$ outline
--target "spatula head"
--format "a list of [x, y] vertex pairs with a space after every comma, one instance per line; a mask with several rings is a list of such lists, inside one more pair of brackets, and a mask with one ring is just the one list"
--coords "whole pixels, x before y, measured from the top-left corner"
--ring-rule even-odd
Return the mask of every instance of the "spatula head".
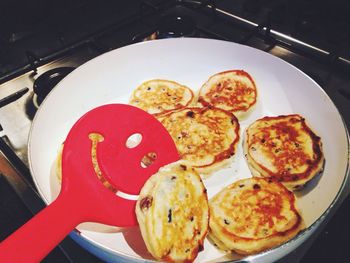
[[[119, 104], [109, 104], [91, 110], [78, 120], [70, 131], [65, 142], [62, 159], [62, 171], [63, 175], [62, 188], [77, 192], [77, 197], [89, 203], [94, 221], [121, 226], [132, 225], [136, 223], [134, 212], [135, 201], [131, 201], [118, 196], [103, 185], [96, 174], [99, 169], [103, 177], [118, 191], [133, 195], [138, 194], [147, 179], [161, 167], [165, 165], [178, 160], [179, 156], [172, 138], [160, 122], [151, 115], [140, 109], [129, 105]], [[92, 134], [98, 134], [97, 141], [92, 140]], [[132, 142], [133, 136], [140, 140]]]

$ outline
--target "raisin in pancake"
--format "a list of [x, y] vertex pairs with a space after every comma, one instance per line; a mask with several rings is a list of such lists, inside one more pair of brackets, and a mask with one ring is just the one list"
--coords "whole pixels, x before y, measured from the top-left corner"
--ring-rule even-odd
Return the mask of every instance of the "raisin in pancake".
[[178, 109], [185, 107], [191, 104], [193, 100], [194, 96], [192, 90], [185, 86], [180, 84], [173, 81], [158, 79], [154, 79], [145, 82], [135, 89], [130, 99], [129, 103], [146, 111], [151, 114], [158, 114], [166, 112], [171, 110]]
[[174, 111], [158, 117], [172, 137], [176, 145], [181, 158], [188, 161], [199, 173], [207, 175], [216, 170], [229, 163], [231, 157], [234, 155], [239, 138], [239, 124], [237, 119], [231, 112], [216, 108], [196, 108], [192, 107]]
[[303, 225], [302, 220], [295, 206], [295, 198], [293, 193], [289, 191], [280, 183], [271, 179], [257, 178], [254, 177], [237, 181], [222, 190], [211, 199], [209, 203], [210, 211], [210, 236], [213, 241], [218, 240], [218, 246], [223, 249], [235, 252], [244, 255], [254, 254], [279, 245], [292, 238], [302, 229]]
[[186, 162], [180, 161], [175, 163], [165, 166], [147, 180], [141, 191], [135, 208], [142, 235], [148, 250], [156, 259], [169, 262], [192, 262], [203, 248], [203, 242], [208, 230], [209, 210], [206, 190], [199, 175]]
[[198, 101], [204, 106], [212, 105], [229, 111], [236, 115], [238, 119], [243, 119], [256, 103], [257, 95], [257, 91], [255, 83], [251, 76], [246, 72], [242, 70], [231, 70], [218, 73], [210, 77], [206, 83], [200, 89]]
[[293, 190], [299, 189], [316, 175], [323, 170], [324, 158], [321, 145], [321, 140], [307, 125], [304, 118], [297, 114], [293, 115], [272, 117], [265, 117], [256, 121], [248, 127], [245, 133], [244, 146], [244, 150], [247, 161], [253, 175], [264, 177], [273, 177], [285, 185], [288, 189]]

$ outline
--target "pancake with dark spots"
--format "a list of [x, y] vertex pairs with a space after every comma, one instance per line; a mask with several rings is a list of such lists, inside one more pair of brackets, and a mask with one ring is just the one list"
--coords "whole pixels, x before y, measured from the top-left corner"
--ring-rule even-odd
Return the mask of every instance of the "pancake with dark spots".
[[308, 126], [304, 118], [297, 114], [273, 117], [265, 117], [256, 121], [247, 128], [245, 132], [244, 145], [244, 152], [250, 169], [254, 176], [273, 178], [285, 185], [288, 189], [293, 190], [299, 189], [323, 170], [324, 158], [322, 147], [321, 138], [314, 133]]
[[253, 78], [246, 72], [242, 70], [230, 70], [228, 71], [220, 72], [210, 77], [207, 81], [201, 88], [199, 93], [198, 102], [205, 106], [214, 106], [231, 112], [236, 115], [237, 118], [242, 119], [252, 110], [257, 101], [257, 89]]
[[132, 105], [140, 108], [148, 112], [148, 113], [156, 115], [173, 110], [183, 108], [190, 105], [193, 101], [194, 95], [191, 89], [185, 86], [173, 81], [160, 79], [153, 79], [143, 83], [134, 90], [130, 99], [129, 102]]
[[190, 166], [186, 162], [180, 161], [163, 167], [155, 174], [147, 180], [140, 193], [136, 206], [136, 213], [142, 236], [149, 251], [155, 259], [168, 262], [192, 262], [203, 248], [203, 242], [208, 230], [209, 212], [207, 192], [198, 173]]
[[202, 175], [208, 175], [222, 167], [229, 164], [236, 151], [236, 149], [239, 139], [239, 124], [237, 118], [231, 113], [222, 109], [211, 107], [197, 108], [194, 107], [190, 108], [186, 108], [168, 113], [157, 117], [168, 131], [172, 137], [176, 145], [181, 158], [187, 161]]
[[280, 183], [271, 179], [259, 178], [248, 178], [236, 182], [223, 189], [211, 199], [209, 203], [210, 211], [210, 231], [209, 235], [218, 247], [225, 251], [230, 251], [245, 255], [254, 254], [279, 245], [294, 237], [303, 227], [302, 219], [295, 206], [295, 198], [293, 192], [291, 192]]

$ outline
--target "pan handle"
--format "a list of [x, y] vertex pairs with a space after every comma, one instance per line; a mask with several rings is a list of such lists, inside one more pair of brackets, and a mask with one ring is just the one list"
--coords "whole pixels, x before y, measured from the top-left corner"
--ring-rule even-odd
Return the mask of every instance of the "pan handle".
[[36, 215], [12, 234], [0, 243], [0, 258], [2, 262], [39, 262], [73, 230], [77, 225], [83, 221], [82, 209], [77, 209], [76, 202], [65, 191], [60, 194], [56, 200]]

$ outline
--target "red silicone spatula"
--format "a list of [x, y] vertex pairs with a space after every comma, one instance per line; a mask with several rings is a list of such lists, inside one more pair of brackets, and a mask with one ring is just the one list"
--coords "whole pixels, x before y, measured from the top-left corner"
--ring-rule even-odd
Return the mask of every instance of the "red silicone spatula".
[[[111, 104], [96, 108], [88, 112], [76, 122], [70, 131], [65, 142], [62, 157], [62, 186], [58, 198], [0, 244], [0, 262], [38, 262], [44, 257], [72, 230], [81, 222], [97, 222], [120, 227], [131, 226], [137, 224], [134, 211], [135, 201], [122, 198], [105, 187], [98, 178], [92, 164], [92, 140], [88, 137], [93, 133], [97, 133], [103, 136], [103, 141], [98, 142], [96, 151], [98, 163], [102, 173], [110, 184], [116, 189], [128, 194], [138, 194], [146, 180], [162, 166], [180, 159], [175, 144], [165, 128], [152, 116], [142, 110], [132, 106], [120, 104]], [[131, 148], [126, 145], [128, 138], [134, 134], [140, 134], [142, 138], [140, 143], [135, 147]], [[142, 158], [152, 152], [156, 157], [151, 165], [147, 167], [141, 165]]]

